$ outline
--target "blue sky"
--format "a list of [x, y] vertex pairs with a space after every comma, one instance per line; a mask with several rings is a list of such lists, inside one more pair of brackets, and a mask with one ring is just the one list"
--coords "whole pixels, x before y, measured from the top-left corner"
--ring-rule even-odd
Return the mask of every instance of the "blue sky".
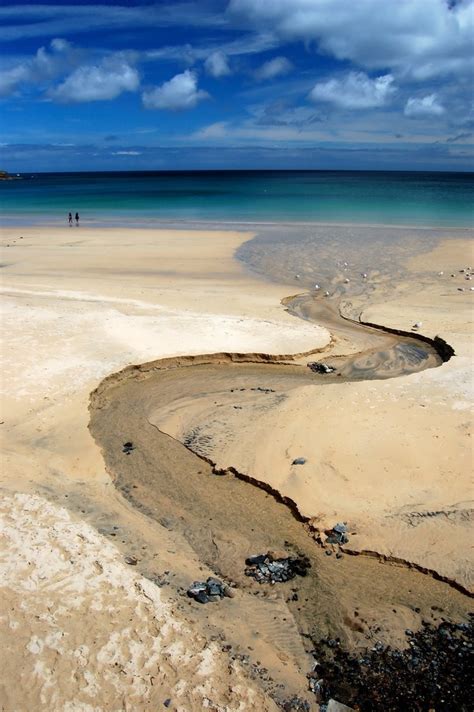
[[94, 4], [77, 2], [17, 3], [0, 7], [0, 86], [1, 168], [11, 171], [254, 168], [473, 170], [473, 122], [474, 0], [193, 0], [170, 2], [105, 2]]

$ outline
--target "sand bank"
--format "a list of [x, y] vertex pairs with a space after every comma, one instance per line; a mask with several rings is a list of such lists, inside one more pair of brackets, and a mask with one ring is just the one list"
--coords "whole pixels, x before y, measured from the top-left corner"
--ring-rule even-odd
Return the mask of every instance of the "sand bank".
[[[89, 648], [85, 666], [91, 684], [81, 679], [54, 688], [54, 705], [71, 705], [89, 701], [97, 709], [115, 709], [109, 704], [111, 688], [135, 710], [159, 702], [150, 677], [140, 676], [143, 703], [133, 699], [128, 687], [136, 672], [127, 667], [127, 684], [117, 688], [114, 676], [102, 675], [110, 661], [105, 652], [116, 643], [115, 631], [128, 630], [131, 608], [145, 604], [141, 593], [124, 602], [124, 589], [132, 585], [123, 557], [131, 552], [140, 560], [140, 572], [162, 584], [163, 606], [169, 621], [185, 632], [176, 645], [189, 664], [182, 678], [168, 668], [168, 632], [150, 631], [147, 609], [136, 623], [137, 665], [152, 636], [164, 636], [163, 653], [157, 652], [154, 666], [164, 671], [158, 687], [163, 698], [173, 698], [179, 710], [201, 709], [208, 690], [203, 691], [199, 671], [212, 674], [214, 694], [210, 703], [228, 709], [274, 709], [273, 699], [288, 694], [306, 695], [307, 653], [301, 643], [295, 618], [281, 593], [256, 608], [243, 594], [237, 605], [220, 612], [218, 623], [189, 607], [179, 588], [188, 581], [213, 572], [212, 561], [188, 532], [166, 519], [156, 526], [146, 509], [146, 490], [140, 511], [130, 505], [131, 482], [122, 496], [113, 486], [101, 453], [88, 430], [88, 395], [103, 377], [127, 365], [180, 354], [228, 352], [300, 353], [329, 344], [329, 331], [286, 314], [279, 303], [295, 286], [264, 283], [250, 277], [231, 255], [249, 234], [77, 229], [8, 230], [3, 233], [4, 324], [9, 335], [4, 350], [5, 371], [4, 462], [2, 485], [9, 495], [5, 500], [6, 638], [14, 627], [26, 631], [9, 646], [26, 683], [42, 670], [34, 696], [44, 695], [44, 708], [51, 709], [53, 681], [70, 677], [58, 665], [58, 655], [69, 661], [81, 642]], [[450, 321], [458, 357], [443, 367], [392, 381], [294, 388], [270, 408], [259, 409], [256, 403], [242, 402], [249, 411], [226, 422], [225, 434], [215, 421], [209, 431], [210, 455], [222, 466], [232, 465], [280, 490], [321, 526], [346, 517], [357, 532], [350, 547], [369, 548], [416, 562], [427, 559], [431, 567], [467, 586], [464, 514], [467, 510], [466, 435], [467, 298], [467, 292], [455, 304], [465, 304], [466, 313]], [[48, 606], [62, 614], [30, 632], [26, 620], [16, 620], [13, 609], [23, 586], [19, 531], [33, 550], [50, 545], [53, 559], [63, 563], [41, 567], [28, 600], [29, 621], [42, 614], [40, 590], [47, 590]], [[407, 329], [418, 319], [429, 320], [433, 302], [442, 311], [447, 303], [424, 282], [396, 313], [398, 300], [365, 310], [364, 318]], [[209, 397], [174, 404], [165, 414], [154, 408], [153, 424], [182, 439], [208, 419]], [[396, 615], [369, 602], [364, 612], [367, 635], [384, 618], [384, 630], [396, 637], [405, 626], [417, 627], [416, 600], [402, 599]], [[253, 682], [248, 667], [229, 670], [223, 625], [235, 652], [250, 644], [271, 672], [269, 683]], [[83, 608], [90, 601], [65, 594], [98, 576], [97, 587], [109, 586], [107, 606], [94, 612], [94, 627], [85, 634]], [[86, 529], [80, 555], [96, 563], [69, 573], [77, 531], [86, 521], [100, 531]], [[460, 615], [464, 604], [444, 588], [432, 594], [454, 615]], [[211, 528], [208, 545], [231, 559], [240, 556], [230, 538], [214, 540]], [[431, 456], [429, 435], [439, 426], [439, 401], [443, 409], [443, 447]], [[213, 628], [221, 645], [211, 649], [215, 670], [199, 667]], [[466, 261], [466, 245], [459, 243], [457, 254], [450, 245], [441, 260]], [[333, 354], [353, 348], [342, 337], [330, 345]], [[22, 513], [26, 501], [40, 524], [36, 540], [31, 517]], [[19, 688], [11, 699], [12, 710], [28, 703]], [[431, 415], [408, 422], [416, 404]], [[284, 636], [267, 621], [287, 619]], [[289, 463], [303, 454], [308, 462], [300, 471]], [[441, 453], [449, 455], [449, 474], [438, 466]], [[343, 620], [353, 602], [342, 597], [340, 611]], [[443, 516], [422, 517], [436, 505]], [[422, 448], [425, 457], [417, 459], [416, 432]], [[284, 690], [274, 690], [272, 680], [283, 680]], [[253, 413], [254, 429], [241, 427]], [[394, 435], [405, 444], [406, 462]], [[58, 652], [58, 637], [69, 642]], [[14, 496], [18, 491], [33, 499], [27, 501]], [[135, 590], [145, 580], [136, 573]], [[345, 583], [349, 590], [353, 576], [349, 571]], [[240, 690], [244, 678], [250, 697]], [[379, 427], [383, 416], [391, 430]], [[109, 610], [117, 611], [111, 627]], [[98, 644], [92, 631], [101, 630]], [[120, 444], [125, 433], [114, 434]], [[187, 635], [192, 624], [197, 635]]]

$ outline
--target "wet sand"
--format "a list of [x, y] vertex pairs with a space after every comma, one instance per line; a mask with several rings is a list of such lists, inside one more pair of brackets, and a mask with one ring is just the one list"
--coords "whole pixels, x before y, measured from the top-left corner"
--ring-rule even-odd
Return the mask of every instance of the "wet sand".
[[[414, 340], [397, 353], [395, 335], [375, 333], [338, 320], [335, 305], [326, 305], [332, 338], [328, 348], [328, 332], [284, 311], [279, 303], [299, 290], [294, 285], [256, 281], [229, 258], [245, 238], [241, 235], [209, 235], [116, 231], [73, 233], [41, 230], [22, 237], [9, 235], [7, 283], [12, 350], [5, 355], [12, 376], [3, 485], [6, 492], [26, 492], [36, 520], [35, 526], [20, 512], [25, 503], [5, 497], [8, 574], [3, 592], [8, 603], [4, 638], [25, 684], [32, 680], [34, 664], [46, 666], [28, 694], [45, 706], [91, 700], [104, 710], [112, 688], [138, 711], [172, 696], [177, 709], [201, 709], [205, 698], [230, 710], [241, 703], [244, 708], [275, 709], [296, 695], [318, 709], [305, 677], [312, 665], [310, 649], [322, 636], [337, 635], [348, 649], [359, 649], [377, 641], [406, 646], [405, 628], [416, 630], [424, 621], [465, 620], [471, 602], [462, 592], [429, 574], [363, 556], [328, 556], [315, 539], [316, 532], [337, 520], [354, 489], [350, 480], [335, 488], [336, 512], [320, 499], [324, 511], [316, 515], [297, 466], [286, 476], [287, 464], [311, 443], [294, 441], [315, 420], [316, 432], [334, 432], [319, 415], [327, 402], [339, 413], [338, 427], [355, 412], [365, 428], [381, 418], [377, 412], [368, 425], [357, 402], [370, 388], [390, 399], [399, 422], [406, 418], [404, 390], [414, 388], [436, 400], [442, 391], [458, 403], [467, 351], [468, 294], [442, 315], [431, 278], [417, 282], [416, 311], [423, 311], [424, 334], [432, 338], [428, 306], [436, 302], [435, 329], [454, 344], [457, 356], [439, 368], [440, 357]], [[312, 564], [310, 576], [276, 587], [260, 586], [243, 575], [244, 556], [270, 549], [305, 552]], [[394, 289], [386, 303], [366, 302], [363, 289], [344, 296], [343, 314], [409, 332], [413, 321], [409, 290]], [[35, 583], [14, 564], [21, 559], [21, 536], [15, 540], [15, 526], [37, 548], [39, 531], [52, 557], [79, 558], [69, 546], [81, 532], [82, 554], [91, 564], [77, 572], [74, 586], [65, 570], [43, 566]], [[173, 624], [179, 649], [157, 655], [155, 665], [166, 671], [155, 688], [151, 674], [140, 673], [140, 688], [136, 687], [138, 652], [145, 658], [153, 642], [147, 627], [156, 605]], [[350, 538], [350, 549], [371, 549], [418, 565], [419, 526], [406, 545], [416, 557], [402, 556], [387, 532], [355, 500], [354, 511], [363, 511], [368, 527]], [[190, 581], [216, 573], [238, 585], [236, 597], [201, 608], [184, 596]], [[66, 594], [92, 578], [116, 612], [112, 621], [97, 609], [91, 630], [84, 630], [83, 613]], [[465, 410], [450, 407], [443, 446], [462, 473], [455, 486], [467, 498], [466, 463], [457, 460], [466, 443]], [[128, 371], [130, 378], [112, 376], [100, 385], [92, 398], [91, 430], [100, 450], [88, 433], [87, 397], [104, 375], [161, 356], [206, 352], [223, 351], [223, 356], [192, 363], [186, 358]], [[80, 647], [62, 647], [62, 671], [55, 662], [60, 646], [52, 631], [89, 647], [77, 683], [52, 690], [48, 680], [66, 677]], [[466, 241], [437, 247], [429, 259], [451, 265], [467, 254]], [[438, 567], [452, 555], [436, 543], [437, 558], [424, 567], [465, 588], [466, 577]], [[336, 360], [343, 376], [318, 377], [306, 368], [306, 361], [319, 359], [325, 347], [324, 361]], [[430, 517], [431, 531], [452, 537], [466, 533], [448, 518]], [[112, 676], [104, 649], [119, 639], [121, 675]], [[306, 317], [320, 297], [312, 294], [285, 305]], [[268, 492], [233, 475], [216, 476], [215, 472], [230, 467], [276, 491]], [[40, 580], [48, 592], [43, 603], [56, 613], [54, 621], [44, 617], [37, 589]], [[434, 478], [436, 495], [442, 501], [453, 481]], [[7, 691], [8, 709], [25, 703], [20, 692]], [[286, 364], [259, 354], [300, 354]], [[135, 672], [127, 662], [130, 635], [135, 644]], [[129, 577], [122, 556], [136, 556], [137, 566]], [[23, 595], [26, 620], [13, 611], [18, 595]], [[376, 494], [386, 509], [394, 485]], [[127, 627], [133, 605], [139, 612], [132, 635]], [[286, 478], [280, 483], [266, 475], [264, 464]], [[51, 536], [61, 519], [62, 547]], [[465, 551], [455, 538], [455, 567]], [[10, 629], [23, 630], [12, 649]], [[136, 447], [128, 456], [121, 451], [126, 440]], [[424, 508], [418, 504], [409, 511], [412, 521]], [[349, 382], [356, 372], [371, 381]], [[433, 419], [439, 417], [435, 404], [427, 402]], [[125, 590], [131, 607], [118, 605]], [[355, 483], [367, 480], [356, 466]], [[247, 354], [235, 363], [229, 352]], [[454, 512], [468, 510], [459, 498]], [[204, 674], [212, 687], [199, 685]], [[107, 684], [99, 682], [106, 669]]]

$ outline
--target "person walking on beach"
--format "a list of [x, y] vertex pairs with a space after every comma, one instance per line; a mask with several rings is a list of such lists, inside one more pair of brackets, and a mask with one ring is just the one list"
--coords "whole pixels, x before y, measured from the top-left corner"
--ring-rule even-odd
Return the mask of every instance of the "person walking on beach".
[[73, 223], [73, 219], [72, 214], [70, 211], [68, 215], [68, 220], [69, 226], [71, 226], [72, 228]]
[[76, 212], [75, 217], [76, 226], [79, 227], [79, 214], [80, 213]]

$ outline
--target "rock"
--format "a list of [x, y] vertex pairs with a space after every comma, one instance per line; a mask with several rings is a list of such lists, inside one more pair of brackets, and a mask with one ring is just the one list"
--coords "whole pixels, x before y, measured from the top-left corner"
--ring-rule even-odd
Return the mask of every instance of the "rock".
[[124, 443], [122, 447], [122, 452], [128, 455], [131, 452], [135, 449], [135, 447], [132, 442], [128, 441]]
[[314, 372], [318, 373], [325, 374], [331, 373], [336, 371], [336, 368], [323, 362], [319, 362], [315, 361], [316, 362], [311, 362], [307, 364], [308, 368]]
[[298, 576], [307, 576], [307, 571], [311, 565], [309, 559], [305, 556], [274, 557], [270, 551], [267, 554], [250, 557], [246, 559], [246, 563], [247, 567], [245, 571], [246, 575], [253, 578], [259, 583], [282, 583], [290, 580]]
[[194, 581], [187, 591], [187, 595], [200, 603], [204, 604], [222, 599], [224, 596], [231, 597], [234, 596], [228, 594], [227, 590], [229, 587], [216, 578], [209, 577], [206, 582], [200, 581]]
[[136, 557], [131, 555], [125, 557], [125, 563], [127, 563], [129, 565], [137, 565], [138, 561]]
[[325, 532], [327, 536], [325, 543], [343, 545], [341, 544], [346, 544], [349, 540], [347, 534], [348, 530], [346, 524], [342, 523], [337, 523], [332, 529]]
[[164, 702], [163, 705], [167, 708], [169, 708], [171, 704], [172, 701], [171, 698], [167, 698]]
[[349, 707], [344, 704], [337, 701], [331, 698], [328, 703], [326, 708], [326, 712], [353, 712], [353, 708]]
[[297, 457], [299, 458], [295, 458], [292, 462], [292, 465], [303, 465], [306, 463], [306, 459], [303, 457]]

